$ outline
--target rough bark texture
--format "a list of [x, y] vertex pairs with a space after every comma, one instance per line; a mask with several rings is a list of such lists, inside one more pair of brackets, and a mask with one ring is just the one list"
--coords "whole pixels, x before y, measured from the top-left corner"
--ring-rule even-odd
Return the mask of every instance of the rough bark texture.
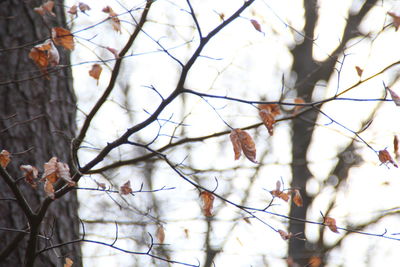
[[[328, 81], [335, 70], [337, 59], [343, 51], [346, 45], [349, 40], [360, 35], [358, 28], [361, 22], [365, 16], [376, 3], [378, 0], [369, 0], [365, 1], [360, 10], [356, 13], [349, 15], [346, 26], [342, 35], [341, 42], [329, 58], [322, 62], [316, 62], [313, 58], [314, 37], [316, 27], [318, 20], [318, 0], [304, 0], [303, 3], [305, 12], [304, 41], [292, 50], [293, 62], [292, 70], [296, 73], [297, 77], [296, 88], [299, 96], [303, 98], [306, 102], [310, 102], [316, 85], [320, 80]], [[306, 184], [312, 176], [307, 161], [307, 155], [308, 149], [311, 143], [315, 123], [318, 115], [317, 111], [310, 111], [297, 119], [293, 120], [292, 135], [292, 154], [293, 160], [291, 165], [293, 178], [291, 185], [292, 188], [300, 188], [303, 192], [303, 207], [297, 207], [292, 204], [289, 216], [297, 218], [306, 219], [308, 209], [312, 203], [312, 198], [306, 194]], [[288, 253], [289, 257], [302, 266], [308, 266], [310, 263], [310, 257], [315, 256], [319, 257], [323, 260], [325, 256], [321, 241], [315, 244], [309, 243], [304, 239], [295, 239], [290, 239]], [[305, 224], [297, 221], [290, 221], [289, 231], [293, 233], [305, 233]], [[334, 172], [340, 172], [336, 167]], [[352, 166], [346, 166], [349, 170]]]
[[[13, 153], [12, 162], [7, 168], [8, 172], [16, 179], [22, 176], [19, 166], [24, 163], [36, 166], [43, 172], [43, 163], [48, 161], [52, 156], [57, 156], [62, 162], [69, 162], [70, 141], [75, 131], [75, 98], [72, 86], [71, 72], [68, 68], [60, 69], [50, 74], [49, 79], [36, 77], [41, 75], [36, 65], [28, 58], [28, 54], [33, 45], [41, 42], [50, 36], [50, 28], [54, 26], [66, 27], [62, 2], [57, 1], [54, 10], [56, 17], [47, 16], [43, 19], [40, 15], [34, 12], [32, 8], [40, 6], [43, 2], [38, 0], [10, 0], [0, 2], [0, 150], [5, 149]], [[5, 229], [21, 230], [28, 230], [28, 221], [16, 202], [12, 193], [0, 177], [0, 266], [23, 266], [28, 235]], [[79, 221], [77, 212], [78, 206], [76, 192], [72, 191], [52, 204], [40, 228], [40, 235], [37, 248], [40, 249], [79, 238]], [[79, 243], [46, 251], [38, 256], [35, 262], [35, 266], [63, 266], [64, 257], [68, 257], [74, 260], [74, 266], [81, 266], [81, 256]], [[41, 183], [36, 191], [22, 179], [18, 184], [33, 211], [36, 211], [40, 203], [45, 197]], [[69, 64], [68, 56], [64, 49], [58, 48], [61, 57], [60, 64], [65, 65]]]

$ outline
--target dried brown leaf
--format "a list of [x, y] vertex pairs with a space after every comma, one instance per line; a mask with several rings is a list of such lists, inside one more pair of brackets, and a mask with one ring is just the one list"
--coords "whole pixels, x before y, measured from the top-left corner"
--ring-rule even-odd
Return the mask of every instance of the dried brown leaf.
[[306, 266], [313, 267], [320, 267], [322, 263], [322, 261], [320, 257], [316, 256], [312, 256], [309, 260], [308, 265]]
[[2, 150], [0, 153], [0, 165], [4, 168], [6, 168], [9, 163], [11, 160], [10, 155], [11, 157], [11, 153], [6, 150]]
[[156, 232], [156, 236], [158, 240], [159, 243], [162, 244], [164, 243], [165, 237], [165, 233], [164, 229], [162, 225], [159, 225], [157, 228]]
[[92, 68], [89, 72], [89, 75], [95, 79], [97, 80], [97, 83], [98, 85], [100, 74], [101, 76], [102, 68], [99, 64], [94, 64], [93, 63]]
[[73, 263], [73, 262], [70, 258], [66, 257], [68, 258], [65, 258], [65, 262], [64, 267], [72, 267]]
[[75, 49], [74, 48], [74, 41], [72, 33], [68, 30], [61, 27], [56, 27], [52, 28], [52, 38], [54, 42], [56, 45], [60, 45], [66, 49], [71, 50]]
[[70, 174], [70, 170], [68, 164], [60, 162], [57, 162], [57, 173], [58, 177], [62, 179], [67, 182], [69, 186], [75, 186], [76, 184], [72, 179], [71, 175]]
[[119, 57], [118, 51], [115, 49], [110, 47], [106, 47], [106, 49], [112, 53], [117, 60]]
[[71, 6], [69, 10], [67, 12], [73, 15], [77, 15], [78, 10], [78, 6], [76, 4], [72, 6]]
[[355, 66], [356, 71], [358, 76], [361, 77], [363, 72], [363, 68], [362, 70], [359, 66]]
[[234, 159], [237, 160], [240, 158], [242, 149], [241, 146], [240, 139], [239, 141], [238, 129], [235, 129], [231, 131], [230, 135], [230, 139], [233, 146], [234, 154]]
[[389, 92], [393, 101], [394, 102], [396, 106], [400, 106], [400, 97], [392, 90], [388, 88], [386, 88]]
[[293, 112], [294, 113], [296, 113], [304, 107], [305, 106], [300, 105], [303, 104], [305, 104], [305, 100], [304, 99], [300, 97], [296, 97], [294, 100], [294, 103], [297, 104], [294, 109]]
[[296, 206], [301, 207], [303, 206], [303, 200], [299, 190], [298, 189], [294, 189], [293, 191], [294, 195], [292, 199]]
[[287, 233], [286, 231], [282, 230], [278, 230], [278, 232], [283, 240], [287, 240], [289, 239], [293, 236], [292, 233]]
[[339, 233], [336, 225], [336, 220], [334, 218], [330, 217], [326, 216], [328, 217], [324, 217], [324, 223], [331, 231], [335, 233]]
[[132, 191], [131, 185], [129, 179], [127, 182], [120, 187], [120, 192], [122, 195], [126, 195], [131, 194], [133, 190]]
[[397, 159], [398, 159], [400, 155], [399, 148], [399, 140], [396, 134], [394, 137], [393, 145], [394, 147], [394, 151], [396, 158]]
[[201, 200], [202, 198], [203, 205], [202, 209], [205, 216], [210, 217], [212, 216], [213, 203], [215, 198], [213, 194], [207, 191], [202, 191], [200, 194]]
[[393, 164], [397, 169], [398, 167], [398, 166], [394, 160], [392, 158], [389, 152], [385, 149], [384, 150], [380, 150], [378, 153], [378, 157], [380, 161], [380, 162], [384, 164], [389, 163]]
[[261, 110], [266, 110], [274, 117], [281, 114], [280, 108], [279, 105], [275, 104], [259, 104], [258, 107]]
[[109, 18], [111, 19], [112, 26], [115, 31], [120, 32], [121, 32], [121, 24], [117, 14], [116, 14], [110, 6], [104, 7], [102, 11], [109, 14]]
[[48, 180], [46, 180], [44, 184], [44, 190], [47, 195], [48, 196], [53, 199], [55, 198], [54, 191], [53, 183]]
[[51, 183], [55, 183], [58, 179], [59, 177], [57, 171], [57, 164], [58, 160], [57, 157], [53, 157], [46, 163], [44, 163], [44, 172], [42, 176], [42, 181], [45, 180], [49, 181]]
[[274, 116], [266, 110], [264, 109], [263, 109], [259, 111], [259, 114], [261, 118], [263, 123], [266, 127], [271, 137], [273, 134], [273, 126], [275, 123], [276, 122]]
[[80, 2], [79, 4], [79, 8], [81, 12], [85, 13], [87, 11], [91, 10], [91, 9], [86, 3]]
[[259, 22], [257, 20], [253, 19], [250, 20], [250, 21], [253, 26], [257, 31], [262, 32], [261, 26]]
[[42, 16], [46, 16], [44, 15], [48, 14], [55, 17], [56, 15], [57, 14], [53, 13], [54, 1], [47, 1], [39, 7], [33, 9], [35, 12]]
[[256, 149], [255, 144], [251, 136], [246, 132], [239, 129], [236, 129], [239, 139], [242, 151], [247, 158], [254, 163], [257, 163], [256, 158]]
[[35, 179], [37, 179], [38, 175], [38, 170], [36, 167], [29, 165], [21, 165], [20, 168], [21, 171], [23, 171], [23, 174], [25, 178], [25, 181], [29, 184], [34, 188], [38, 187], [37, 186]]
[[387, 14], [391, 16], [393, 19], [393, 24], [396, 30], [397, 31], [400, 25], [400, 16], [397, 15], [393, 12], [387, 12]]

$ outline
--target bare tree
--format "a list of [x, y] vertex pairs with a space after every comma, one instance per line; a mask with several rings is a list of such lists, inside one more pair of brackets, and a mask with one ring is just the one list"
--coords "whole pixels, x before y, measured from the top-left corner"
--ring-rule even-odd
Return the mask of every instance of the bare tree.
[[[45, 214], [38, 213], [45, 196], [42, 188], [36, 190], [22, 179], [23, 173], [18, 166], [25, 164], [40, 167], [54, 155], [64, 162], [71, 162], [69, 150], [71, 140], [75, 134], [76, 126], [75, 117], [76, 101], [73, 89], [71, 72], [69, 68], [56, 68], [50, 79], [46, 79], [28, 56], [29, 49], [49, 36], [51, 27], [66, 27], [65, 13], [62, 5], [56, 4], [53, 10], [55, 16], [47, 15], [43, 18], [32, 9], [41, 5], [42, 1], [1, 1], [0, 6], [1, 27], [0, 34], [1, 43], [0, 52], [1, 59], [0, 76], [1, 119], [0, 124], [0, 148], [10, 150], [12, 159], [7, 171], [1, 170], [0, 192], [1, 198], [0, 205], [3, 214], [0, 219], [1, 251], [0, 261], [2, 266], [33, 266], [34, 260], [38, 266], [58, 266], [64, 263], [64, 257], [72, 257], [77, 267], [81, 265], [80, 243], [75, 243], [35, 256], [36, 249], [79, 238], [78, 202], [76, 192], [72, 192], [52, 205]], [[69, 66], [69, 54], [60, 50], [61, 64]]]
[[[127, 254], [133, 257], [135, 266], [156, 265], [212, 266], [229, 258], [237, 265], [266, 265], [284, 261], [289, 266], [322, 266], [330, 261], [331, 252], [342, 247], [343, 241], [355, 234], [391, 242], [400, 241], [394, 231], [376, 232], [367, 228], [396, 213], [384, 211], [361, 223], [346, 218], [335, 223], [335, 209], [355, 167], [363, 166], [363, 148], [374, 156], [373, 166], [397, 164], [389, 154], [398, 152], [362, 135], [374, 131], [372, 120], [391, 97], [397, 102], [399, 97], [391, 90], [399, 77], [392, 70], [399, 62], [384, 63], [383, 67], [365, 75], [359, 65], [353, 73], [356, 83], [347, 83], [343, 77], [351, 49], [376, 40], [393, 30], [391, 22], [384, 21], [380, 29], [365, 33], [360, 28], [379, 1], [354, 2], [354, 6], [348, 8], [337, 46], [329, 53], [318, 41], [321, 18], [320, 1], [303, 1], [304, 26], [290, 22], [265, 0], [236, 1], [229, 6], [217, 7], [213, 1], [147, 1], [142, 2], [118, 1], [107, 7], [89, 6], [82, 2], [63, 5], [51, 2], [26, 4], [2, 3], [1, 10], [9, 32], [1, 32], [3, 61], [0, 84], [4, 101], [1, 125], [1, 149], [12, 151], [11, 163], [7, 166], [7, 151], [2, 152], [0, 168], [4, 192], [0, 203], [9, 214], [0, 227], [6, 244], [1, 253], [1, 262], [26, 266], [63, 264], [68, 257], [81, 266], [79, 244], [92, 256], [102, 258], [102, 252], [115, 253], [114, 261], [124, 266]], [[328, 148], [337, 145], [331, 166], [318, 181], [311, 165], [322, 166], [321, 160], [311, 162], [309, 156], [320, 130], [326, 128], [336, 131], [335, 142], [325, 142]], [[332, 113], [328, 106], [345, 102], [369, 104], [364, 116], [355, 116], [355, 127], [348, 126], [338, 110]], [[371, 81], [376, 81], [383, 72], [391, 75], [372, 98], [365, 94], [346, 96]], [[40, 168], [40, 176], [32, 178], [18, 170], [23, 163]], [[15, 14], [35, 22], [30, 29], [15, 23]], [[76, 102], [72, 89], [71, 69], [80, 99]], [[71, 65], [65, 49], [77, 48]], [[315, 49], [323, 50], [326, 59], [316, 60]], [[289, 37], [290, 41], [278, 48], [275, 41]], [[323, 190], [331, 190], [331, 196], [321, 204], [319, 199], [327, 194]], [[76, 191], [82, 200], [78, 220]], [[318, 183], [319, 191], [312, 192], [310, 183]], [[396, 28], [398, 16], [389, 12]], [[71, 32], [66, 28], [64, 11], [67, 15]], [[266, 70], [275, 64], [276, 68], [266, 75]], [[293, 61], [288, 60], [281, 59], [290, 53]], [[323, 86], [327, 89], [324, 95], [318, 89]], [[278, 151], [285, 150], [285, 156], [280, 156]], [[79, 111], [75, 120], [76, 105]]]

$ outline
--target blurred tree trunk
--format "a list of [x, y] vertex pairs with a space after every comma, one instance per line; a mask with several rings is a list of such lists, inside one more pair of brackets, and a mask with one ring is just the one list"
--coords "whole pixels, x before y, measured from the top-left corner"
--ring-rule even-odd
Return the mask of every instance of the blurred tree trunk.
[[[307, 102], [311, 102], [315, 86], [321, 80], [328, 81], [335, 70], [337, 59], [343, 51], [348, 41], [360, 35], [358, 28], [361, 22], [365, 16], [376, 3], [378, 0], [366, 0], [358, 12], [349, 14], [345, 28], [342, 35], [341, 42], [331, 56], [324, 61], [318, 62], [313, 59], [313, 50], [315, 37], [314, 34], [319, 17], [317, 0], [304, 0], [303, 2], [305, 13], [305, 25], [303, 30], [304, 38], [303, 42], [299, 44], [292, 50], [293, 60], [292, 70], [296, 73], [296, 88], [299, 97], [301, 97]], [[307, 183], [312, 176], [307, 161], [307, 153], [315, 127], [315, 123], [318, 115], [318, 111], [310, 111], [298, 118], [293, 120], [292, 131], [292, 178], [291, 188], [298, 188], [302, 190], [304, 203], [302, 208], [297, 207], [292, 203], [289, 216], [303, 219], [307, 219], [307, 211], [312, 203], [312, 198], [306, 194], [306, 187]], [[318, 247], [318, 244], [312, 244], [305, 240], [293, 238], [289, 241], [288, 256], [301, 266], [307, 266], [310, 262], [310, 257], [315, 256], [319, 257], [323, 260], [325, 255], [321, 255], [322, 247]], [[293, 233], [305, 233], [305, 224], [297, 221], [291, 220], [289, 226], [289, 231]]]
[[[43, 19], [40, 15], [34, 12], [32, 8], [40, 6], [43, 2], [38, 0], [26, 1], [16, 0], [0, 1], [0, 146], [0, 150], [5, 149], [13, 153], [11, 163], [6, 169], [16, 180], [22, 176], [19, 166], [23, 164], [31, 164], [43, 172], [43, 164], [53, 156], [57, 156], [62, 162], [70, 162], [70, 141], [76, 129], [75, 122], [76, 101], [72, 85], [71, 71], [67, 68], [60, 69], [49, 75], [49, 80], [43, 77], [37, 78], [41, 74], [37, 67], [28, 56], [29, 51], [33, 45], [43, 41], [50, 36], [50, 28], [54, 26], [65, 27], [65, 15], [63, 9], [63, 3], [56, 1], [54, 9], [56, 16]], [[29, 231], [27, 220], [7, 185], [0, 178], [0, 208], [1, 212], [0, 221], [0, 266], [23, 266], [28, 235], [14, 230], [22, 230]], [[79, 238], [78, 204], [76, 191], [72, 191], [52, 204], [40, 228], [38, 249], [73, 240]], [[79, 242], [66, 246], [49, 250], [39, 255], [36, 260], [35, 266], [62, 266], [65, 256], [74, 260], [74, 266], [81, 266], [81, 256]], [[22, 179], [17, 183], [34, 212], [45, 197], [42, 184], [35, 190]], [[60, 64], [69, 65], [69, 55], [60, 47]]]

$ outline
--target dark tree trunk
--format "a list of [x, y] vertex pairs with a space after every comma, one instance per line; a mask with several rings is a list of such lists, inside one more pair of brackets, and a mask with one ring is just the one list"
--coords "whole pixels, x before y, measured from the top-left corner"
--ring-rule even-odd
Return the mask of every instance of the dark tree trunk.
[[[339, 45], [328, 59], [322, 62], [317, 62], [313, 60], [314, 33], [318, 20], [318, 0], [304, 0], [303, 3], [305, 12], [304, 41], [292, 50], [293, 60], [293, 65], [292, 69], [297, 75], [296, 87], [299, 97], [301, 97], [307, 102], [312, 101], [312, 94], [317, 83], [321, 80], [328, 81], [335, 69], [338, 57], [349, 40], [360, 35], [358, 28], [364, 17], [375, 4], [377, 0], [366, 0], [358, 13], [350, 14]], [[308, 209], [312, 203], [312, 198], [306, 194], [306, 184], [312, 176], [307, 161], [307, 153], [310, 145], [315, 124], [318, 115], [318, 111], [310, 111], [293, 121], [292, 132], [292, 180], [291, 187], [301, 189], [303, 197], [303, 207], [297, 207], [292, 203], [289, 216], [306, 220]], [[301, 266], [308, 266], [311, 257], [316, 256], [324, 260], [323, 249], [320, 244], [314, 244], [308, 243], [306, 239], [301, 239], [292, 238], [289, 243], [288, 256]], [[305, 224], [291, 219], [289, 226], [289, 231], [294, 234], [301, 233], [305, 234]]]
[[[48, 16], [44, 19], [32, 10], [44, 2], [37, 0], [9, 0], [0, 2], [0, 150], [5, 149], [12, 153], [12, 161], [6, 169], [16, 180], [22, 176], [19, 166], [23, 164], [31, 164], [43, 172], [43, 164], [53, 156], [57, 156], [62, 162], [70, 162], [70, 142], [76, 129], [75, 122], [76, 99], [73, 90], [71, 73], [69, 69], [57, 67], [57, 71], [50, 73], [49, 78], [39, 77], [41, 73], [37, 67], [28, 56], [29, 52], [33, 45], [42, 42], [50, 36], [50, 28], [55, 26], [66, 27], [62, 1], [55, 1], [55, 9], [56, 17]], [[14, 230], [29, 231], [28, 220], [18, 205], [12, 192], [0, 177], [0, 266], [23, 266], [29, 234], [19, 232]], [[62, 198], [55, 201], [50, 207], [39, 229], [38, 250], [54, 245], [78, 239], [79, 235], [78, 203], [75, 191], [71, 191]], [[71, 258], [74, 262], [74, 266], [81, 266], [81, 255], [79, 243], [69, 245], [47, 251], [37, 256], [34, 266], [62, 266], [65, 257]], [[35, 190], [22, 179], [17, 184], [34, 212], [38, 209], [40, 203], [46, 196], [43, 190], [43, 183]], [[62, 48], [58, 48], [61, 57], [60, 64], [69, 65], [69, 56]]]

